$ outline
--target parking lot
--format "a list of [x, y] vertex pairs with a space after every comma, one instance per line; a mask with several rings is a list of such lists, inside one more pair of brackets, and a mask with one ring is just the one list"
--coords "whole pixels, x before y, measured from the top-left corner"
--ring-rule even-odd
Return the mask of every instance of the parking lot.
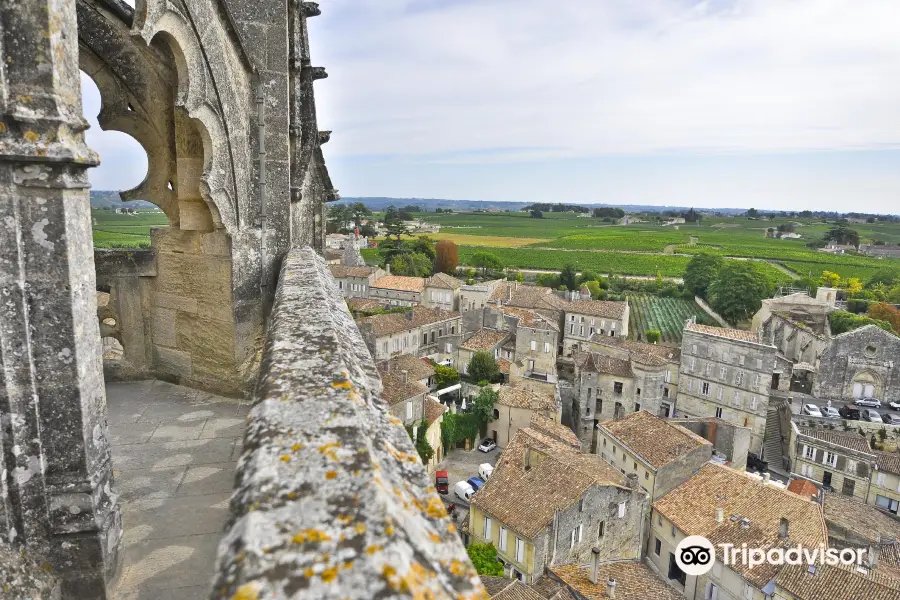
[[467, 508], [468, 503], [454, 495], [454, 485], [460, 481], [465, 481], [474, 476], [478, 476], [478, 466], [483, 463], [495, 464], [499, 456], [500, 450], [496, 449], [488, 453], [481, 452], [477, 450], [467, 451], [459, 449], [453, 449], [438, 466], [436, 470], [447, 470], [449, 479], [449, 493], [443, 497], [446, 502], [453, 503], [459, 506]]
[[[797, 392], [785, 393], [783, 392], [775, 395], [786, 398], [790, 397], [792, 401], [790, 405], [791, 409], [794, 414], [805, 414], [802, 407], [807, 404], [811, 404], [818, 407], [824, 416], [826, 407], [830, 406], [839, 411], [845, 404], [860, 411], [868, 408], [863, 406], [855, 406], [853, 400], [831, 400], [831, 401], [815, 398], [809, 395]], [[900, 417], [900, 410], [895, 409], [890, 407], [888, 403], [882, 401], [881, 408], [872, 408], [881, 416], [890, 414]], [[841, 417], [833, 417], [836, 419], [845, 419], [842, 415]]]

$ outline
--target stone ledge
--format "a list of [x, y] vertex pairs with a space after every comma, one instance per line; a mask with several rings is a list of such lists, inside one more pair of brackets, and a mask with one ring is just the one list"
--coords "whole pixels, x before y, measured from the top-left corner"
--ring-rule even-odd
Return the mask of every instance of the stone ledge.
[[309, 248], [291, 250], [283, 263], [256, 390], [237, 473], [229, 526], [220, 546], [211, 599], [366, 598], [377, 597], [488, 598], [401, 422], [390, 415], [380, 396], [381, 384], [377, 371], [324, 260]]
[[157, 272], [155, 251], [150, 249], [94, 249], [94, 256], [95, 268], [98, 280], [122, 277], [155, 277]]

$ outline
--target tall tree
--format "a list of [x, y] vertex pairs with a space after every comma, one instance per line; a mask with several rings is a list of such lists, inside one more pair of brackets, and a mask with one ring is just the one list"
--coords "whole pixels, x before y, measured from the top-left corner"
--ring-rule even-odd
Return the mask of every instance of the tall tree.
[[480, 435], [485, 435], [488, 423], [494, 420], [493, 415], [494, 404], [499, 398], [499, 393], [488, 387], [483, 387], [479, 393], [474, 399], [472, 405], [472, 413], [479, 425]]
[[747, 319], [761, 307], [761, 300], [770, 295], [771, 285], [767, 280], [750, 261], [729, 261], [720, 270], [718, 276], [710, 285], [708, 289], [709, 300], [714, 309], [730, 322], [737, 323]]
[[703, 298], [707, 298], [708, 290], [709, 286], [718, 276], [723, 264], [723, 259], [717, 256], [708, 254], [698, 254], [691, 259], [686, 267], [684, 278], [685, 288], [697, 296]]
[[491, 382], [499, 376], [499, 366], [491, 353], [486, 351], [478, 351], [473, 354], [468, 366], [468, 374], [475, 382], [486, 381]]
[[503, 269], [503, 262], [495, 255], [488, 252], [480, 251], [473, 254], [471, 260], [472, 265], [479, 269], [480, 269], [482, 276], [486, 275], [488, 271], [498, 271]]
[[570, 264], [565, 264], [560, 274], [560, 281], [561, 285], [566, 287], [569, 290], [575, 290], [579, 289], [577, 272], [574, 266]]
[[401, 236], [409, 234], [399, 212], [395, 206], [391, 205], [387, 207], [384, 218], [384, 224], [387, 232], [387, 236], [394, 236], [399, 244], [401, 240]]
[[451, 240], [444, 239], [437, 242], [435, 249], [436, 255], [435, 272], [441, 272], [452, 275], [455, 275], [458, 264], [458, 249], [456, 244]]
[[482, 544], [472, 543], [467, 548], [467, 552], [474, 567], [479, 575], [499, 577], [504, 577], [504, 568], [502, 564], [498, 562], [496, 549], [492, 543]]

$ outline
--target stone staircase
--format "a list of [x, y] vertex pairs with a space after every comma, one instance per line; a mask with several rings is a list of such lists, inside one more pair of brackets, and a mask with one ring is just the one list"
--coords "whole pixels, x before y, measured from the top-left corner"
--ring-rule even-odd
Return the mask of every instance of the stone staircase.
[[783, 428], [790, 422], [791, 411], [788, 402], [781, 398], [771, 398], [768, 407], [763, 446], [763, 459], [769, 463], [769, 469], [779, 473], [788, 474], [788, 469], [785, 468], [785, 460], [787, 441], [790, 433]]

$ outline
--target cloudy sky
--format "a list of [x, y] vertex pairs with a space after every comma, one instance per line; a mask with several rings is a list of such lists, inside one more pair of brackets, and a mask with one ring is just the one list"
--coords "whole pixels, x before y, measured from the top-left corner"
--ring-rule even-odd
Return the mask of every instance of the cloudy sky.
[[[900, 213], [900, 3], [895, 0], [569, 0], [320, 0], [323, 15], [310, 21], [314, 63], [327, 67], [330, 77], [315, 84], [320, 128], [335, 130], [325, 152], [332, 177], [343, 196], [431, 197], [501, 201], [547, 201], [852, 210]], [[93, 175], [95, 188], [128, 188], [142, 179], [147, 163], [136, 143], [122, 135], [94, 130], [88, 135], [105, 162]], [[85, 83], [85, 113], [92, 117], [99, 108], [95, 87]]]

